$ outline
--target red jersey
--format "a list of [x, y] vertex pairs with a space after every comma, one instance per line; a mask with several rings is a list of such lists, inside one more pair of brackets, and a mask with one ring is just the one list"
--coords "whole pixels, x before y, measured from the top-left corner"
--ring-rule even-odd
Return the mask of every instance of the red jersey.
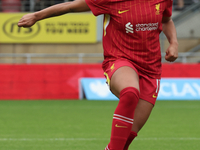
[[172, 14], [172, 6], [173, 0], [85, 0], [88, 5], [95, 16], [102, 14], [104, 14], [103, 44], [104, 52], [104, 56], [103, 69], [110, 61], [118, 59], [126, 59], [132, 61], [135, 67], [140, 71], [144, 73], [153, 78], [160, 78], [161, 74], [161, 53], [160, 48], [159, 35], [162, 30], [162, 25], [161, 21], [163, 16], [170, 17]]

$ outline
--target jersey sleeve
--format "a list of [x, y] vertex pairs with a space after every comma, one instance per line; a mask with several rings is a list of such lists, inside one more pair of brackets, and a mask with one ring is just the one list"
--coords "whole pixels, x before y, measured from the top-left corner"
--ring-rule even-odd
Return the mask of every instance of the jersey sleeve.
[[108, 14], [110, 9], [109, 8], [109, 2], [110, 4], [109, 0], [85, 0], [85, 1], [91, 10], [94, 15], [97, 16], [103, 14]]
[[172, 10], [173, 0], [167, 0], [167, 6], [164, 12], [163, 11], [163, 16], [166, 17], [170, 17], [172, 14]]

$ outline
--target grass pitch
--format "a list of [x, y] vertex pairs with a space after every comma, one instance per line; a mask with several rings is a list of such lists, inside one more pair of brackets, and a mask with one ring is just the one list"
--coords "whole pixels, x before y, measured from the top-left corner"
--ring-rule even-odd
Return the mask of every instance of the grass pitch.
[[[117, 105], [117, 101], [89, 101], [85, 100], [81, 101], [71, 101], [67, 100], [65, 101], [0, 101], [0, 150], [103, 150], [109, 141], [112, 117], [114, 111]], [[200, 146], [200, 101], [157, 101], [154, 109], [148, 121], [131, 145], [129, 150], [199, 150]]]

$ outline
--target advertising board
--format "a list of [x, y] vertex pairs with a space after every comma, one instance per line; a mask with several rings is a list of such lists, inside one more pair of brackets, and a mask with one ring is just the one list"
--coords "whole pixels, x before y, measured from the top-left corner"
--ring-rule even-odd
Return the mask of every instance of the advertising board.
[[[162, 78], [160, 84], [160, 89], [157, 100], [200, 100], [200, 78]], [[82, 78], [80, 81], [80, 89], [79, 93], [80, 93], [79, 97], [80, 99], [84, 98], [84, 94], [86, 99], [91, 100], [118, 100], [118, 98], [113, 95], [110, 91], [108, 86], [106, 83], [106, 79], [102, 78]]]
[[17, 23], [20, 19], [26, 13], [0, 13], [0, 19], [1, 17], [0, 26], [0, 43], [93, 43], [97, 42], [97, 17], [96, 17], [91, 13], [73, 13], [56, 17], [46, 19], [38, 22], [34, 25], [33, 26], [28, 28], [18, 27]]

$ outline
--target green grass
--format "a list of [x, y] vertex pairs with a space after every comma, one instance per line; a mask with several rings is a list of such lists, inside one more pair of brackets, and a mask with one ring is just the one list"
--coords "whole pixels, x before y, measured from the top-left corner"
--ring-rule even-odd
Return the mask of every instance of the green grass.
[[[0, 101], [0, 150], [103, 150], [109, 141], [112, 117], [114, 110], [117, 105], [117, 101], [90, 101], [85, 100], [81, 101]], [[200, 146], [200, 101], [157, 101], [156, 105], [148, 121], [130, 147], [130, 150], [198, 150]]]

